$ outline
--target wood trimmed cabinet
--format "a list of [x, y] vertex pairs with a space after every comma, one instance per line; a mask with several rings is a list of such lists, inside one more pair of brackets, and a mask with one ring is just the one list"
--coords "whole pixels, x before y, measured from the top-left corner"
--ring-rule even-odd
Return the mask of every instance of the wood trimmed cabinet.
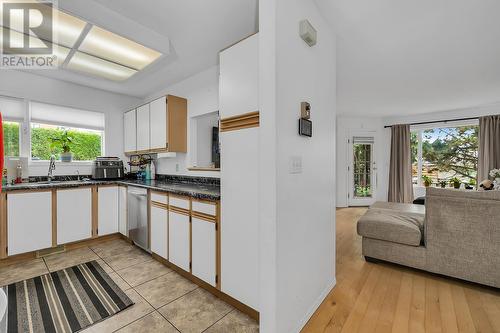
[[60, 189], [56, 191], [57, 199], [57, 220], [57, 245], [60, 245], [90, 238], [92, 237], [92, 192], [90, 187], [81, 187], [83, 188], [69, 189]]
[[220, 53], [219, 106], [219, 113], [221, 120], [220, 147], [221, 153], [221, 215], [223, 228], [221, 228], [221, 274], [223, 278], [222, 291], [232, 296], [254, 309], [259, 310], [259, 263], [258, 252], [259, 235], [257, 222], [259, 217], [258, 204], [258, 177], [257, 173], [259, 156], [259, 127], [260, 123], [259, 104], [259, 34], [255, 34]]
[[[7, 218], [6, 222], [7, 230], [6, 245], [7, 255], [15, 255], [52, 247], [52, 191], [31, 191], [27, 192], [12, 193], [7, 195]], [[27, 237], [30, 235], [36, 235], [36, 237]]]
[[156, 153], [173, 152], [187, 152], [187, 99], [171, 95], [167, 95], [129, 111], [124, 114], [124, 149], [126, 154]]
[[220, 290], [220, 235], [218, 226], [219, 222], [219, 201], [200, 200], [193, 198], [151, 191], [151, 200], [150, 204], [151, 210], [151, 251], [155, 254], [199, 279]]
[[46, 250], [73, 243], [89, 240], [93, 238], [122, 234], [127, 237], [126, 204], [126, 187], [115, 185], [106, 185], [102, 186], [83, 186], [75, 188], [40, 189], [15, 191], [1, 193], [0, 208], [0, 248], [0, 260], [21, 254], [30, 254], [34, 255], [35, 251]]

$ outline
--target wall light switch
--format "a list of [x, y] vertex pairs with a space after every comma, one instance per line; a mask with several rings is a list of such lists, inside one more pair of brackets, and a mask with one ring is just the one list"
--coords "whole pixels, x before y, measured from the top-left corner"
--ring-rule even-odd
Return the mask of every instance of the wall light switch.
[[289, 173], [292, 174], [298, 174], [302, 173], [302, 157], [300, 156], [291, 156], [289, 160]]

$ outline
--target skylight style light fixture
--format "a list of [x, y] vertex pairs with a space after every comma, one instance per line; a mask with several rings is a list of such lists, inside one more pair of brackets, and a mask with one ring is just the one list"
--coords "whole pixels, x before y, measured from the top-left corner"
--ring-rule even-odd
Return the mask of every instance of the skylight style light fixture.
[[[53, 38], [45, 38], [45, 35], [50, 36], [50, 31], [42, 37], [46, 42], [51, 42], [54, 47], [53, 52], [57, 57], [59, 68], [65, 68], [104, 78], [109, 80], [120, 81], [126, 80], [161, 57], [163, 54], [131, 40], [89, 23], [81, 19], [54, 8], [53, 13]], [[23, 22], [22, 11], [18, 14], [14, 13], [11, 17], [10, 27], [6, 27], [3, 21], [4, 29], [9, 29], [14, 43], [18, 40], [22, 41], [22, 26]], [[36, 2], [36, 0], [0, 0], [0, 19], [2, 14], [3, 3], [10, 2]], [[43, 41], [31, 34], [30, 41], [38, 45], [43, 45]], [[36, 16], [32, 19], [36, 21]]]
[[76, 52], [70, 60], [67, 66], [68, 70], [69, 69], [75, 70], [102, 77], [110, 80], [119, 81], [126, 80], [137, 72], [136, 70], [123, 66], [80, 52]]
[[139, 70], [141, 70], [148, 65], [153, 62], [162, 55], [158, 52], [125, 38], [103, 29], [96, 26], [93, 26], [83, 41], [79, 48], [80, 51], [132, 68]]

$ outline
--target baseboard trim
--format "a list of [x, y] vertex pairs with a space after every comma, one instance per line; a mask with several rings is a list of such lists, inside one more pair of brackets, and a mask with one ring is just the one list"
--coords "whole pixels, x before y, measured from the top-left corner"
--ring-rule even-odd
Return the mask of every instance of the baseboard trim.
[[[110, 235], [99, 236], [95, 238], [91, 238], [69, 243], [63, 244], [45, 249], [23, 253], [22, 254], [12, 255], [2, 259], [0, 259], [0, 268], [8, 266], [15, 264], [25, 262], [34, 259], [39, 258], [39, 254], [41, 254], [40, 258], [41, 257], [51, 254], [52, 250], [55, 253], [62, 253], [67, 251], [76, 249], [87, 246], [93, 245], [104, 242], [116, 239], [120, 239], [122, 235], [118, 233], [108, 234]], [[61, 247], [64, 249], [61, 251]]]
[[158, 255], [152, 252], [152, 258], [170, 268], [179, 274], [212, 294], [217, 297], [234, 307], [240, 311], [248, 315], [252, 318], [259, 322], [259, 312], [228, 295], [213, 286], [198, 278], [193, 275], [189, 272], [187, 272]]
[[323, 302], [331, 291], [336, 285], [336, 278], [334, 277], [333, 279], [318, 297], [316, 300], [311, 306], [306, 314], [298, 323], [295, 330], [292, 330], [292, 332], [300, 332], [307, 323], [311, 318], [312, 316]]

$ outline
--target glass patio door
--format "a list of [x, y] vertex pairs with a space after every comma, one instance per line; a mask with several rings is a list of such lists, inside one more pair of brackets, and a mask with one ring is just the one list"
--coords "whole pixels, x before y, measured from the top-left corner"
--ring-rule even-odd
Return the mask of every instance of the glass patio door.
[[349, 205], [352, 206], [368, 206], [375, 202], [376, 173], [375, 175], [376, 167], [374, 157], [374, 137], [354, 136], [351, 140], [351, 164], [349, 168], [350, 170], [350, 182]]

